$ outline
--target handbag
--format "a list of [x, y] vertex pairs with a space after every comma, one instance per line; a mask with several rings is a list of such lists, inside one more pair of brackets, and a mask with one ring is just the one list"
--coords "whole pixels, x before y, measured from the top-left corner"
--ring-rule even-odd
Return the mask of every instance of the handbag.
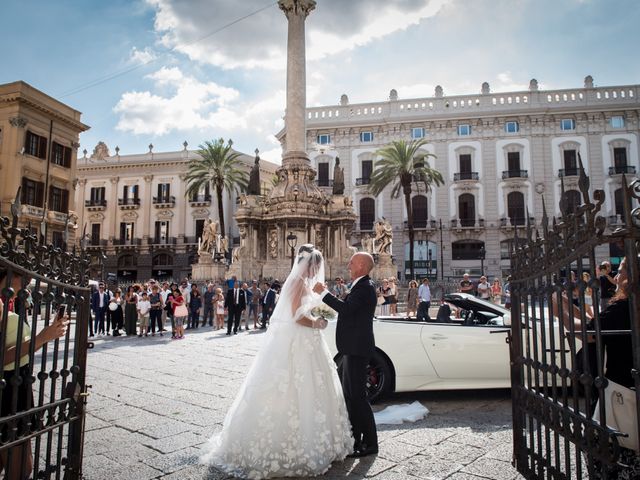
[[377, 297], [377, 305], [381, 305], [385, 303], [385, 299], [383, 295], [381, 294], [380, 293]]
[[118, 307], [117, 303], [115, 302], [110, 302], [108, 306], [109, 310], [112, 311], [116, 311]]
[[184, 317], [188, 316], [188, 310], [186, 306], [184, 305], [180, 305], [175, 308], [174, 315], [177, 317]]
[[[637, 417], [636, 400], [635, 391], [614, 382], [608, 379], [608, 384], [604, 392], [604, 397], [607, 425], [608, 427], [628, 435], [627, 437], [618, 437], [619, 444], [623, 447], [640, 452], [638, 438]], [[600, 418], [598, 401], [593, 419], [599, 422]]]

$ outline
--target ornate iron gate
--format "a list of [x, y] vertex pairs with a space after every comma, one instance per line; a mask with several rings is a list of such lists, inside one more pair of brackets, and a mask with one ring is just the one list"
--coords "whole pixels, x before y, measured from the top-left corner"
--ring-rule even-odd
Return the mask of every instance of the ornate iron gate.
[[[631, 336], [633, 357], [632, 373], [637, 399], [640, 383], [640, 291], [638, 279], [638, 242], [640, 238], [640, 209], [635, 208], [640, 192], [640, 183], [637, 179], [627, 187], [627, 180], [622, 176], [625, 219], [622, 225], [613, 232], [608, 232], [606, 219], [599, 214], [605, 198], [602, 190], [596, 190], [590, 199], [588, 178], [580, 164], [580, 174], [577, 184], [583, 204], [572, 207], [563, 182], [561, 188], [560, 218], [549, 219], [543, 202], [543, 217], [540, 227], [527, 225], [525, 238], [513, 243], [519, 244], [512, 256], [512, 329], [510, 334], [514, 449], [514, 465], [528, 479], [560, 479], [619, 478], [610, 472], [620, 460], [620, 432], [607, 426], [607, 402], [604, 391], [608, 383], [604, 357], [607, 334]], [[607, 258], [617, 251], [628, 258], [630, 329], [610, 331], [600, 323], [600, 285], [596, 273], [596, 255]], [[557, 321], [566, 313], [576, 315], [582, 323]], [[587, 322], [592, 310], [593, 321]], [[590, 274], [590, 279], [583, 275], [584, 271]], [[638, 423], [637, 408], [634, 421]]]
[[[90, 317], [90, 290], [87, 285], [88, 262], [83, 251], [77, 252], [44, 244], [44, 235], [39, 238], [28, 228], [17, 228], [21, 210], [19, 190], [11, 209], [12, 218], [0, 218], [0, 284], [4, 304], [0, 327], [0, 369], [4, 377], [0, 381], [0, 400], [2, 407], [0, 418], [0, 460], [5, 478], [80, 479], [82, 475], [82, 463], [86, 389], [85, 372], [87, 349], [87, 328]], [[53, 324], [62, 306], [72, 319], [65, 336], [47, 342], [46, 328]]]

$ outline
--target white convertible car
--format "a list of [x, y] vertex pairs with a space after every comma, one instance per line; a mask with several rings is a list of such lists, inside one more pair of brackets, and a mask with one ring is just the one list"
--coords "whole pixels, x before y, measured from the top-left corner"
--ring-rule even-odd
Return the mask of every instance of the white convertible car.
[[[510, 326], [510, 310], [463, 293], [445, 295], [444, 301], [461, 309], [463, 318], [455, 318], [449, 315], [436, 321], [422, 322], [399, 316], [374, 318], [374, 329], [376, 352], [369, 365], [368, 389], [371, 402], [388, 392], [431, 390], [497, 388], [510, 388], [510, 370], [509, 351], [506, 339]], [[332, 321], [324, 332], [329, 348], [335, 356], [336, 363], [340, 366], [340, 357], [337, 353], [335, 343], [335, 331], [336, 321]]]

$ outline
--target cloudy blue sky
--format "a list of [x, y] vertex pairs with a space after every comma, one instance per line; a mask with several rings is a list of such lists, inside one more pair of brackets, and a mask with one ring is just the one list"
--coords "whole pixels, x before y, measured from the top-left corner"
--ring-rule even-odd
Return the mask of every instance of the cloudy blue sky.
[[[5, 45], [0, 63], [0, 84], [21, 79], [81, 111], [91, 130], [81, 135], [81, 147], [90, 150], [102, 139], [113, 149], [118, 144], [122, 154], [145, 152], [151, 142], [155, 151], [179, 150], [186, 139], [192, 149], [207, 138], [232, 138], [240, 151], [250, 152], [259, 147], [263, 158], [278, 159], [281, 151], [274, 135], [283, 125], [285, 74], [286, 20], [273, 0], [1, 0], [0, 5], [0, 44]], [[599, 86], [640, 83], [640, 63], [638, 59], [640, 2], [636, 0], [317, 0], [317, 9], [307, 18], [307, 77], [309, 106], [335, 104], [345, 92], [353, 103], [386, 100], [390, 89], [397, 88], [400, 98], [432, 96], [435, 85], [442, 85], [446, 95], [477, 93], [483, 81], [489, 81], [493, 92], [527, 88], [530, 78], [537, 78], [542, 89], [579, 87], [588, 73]]]

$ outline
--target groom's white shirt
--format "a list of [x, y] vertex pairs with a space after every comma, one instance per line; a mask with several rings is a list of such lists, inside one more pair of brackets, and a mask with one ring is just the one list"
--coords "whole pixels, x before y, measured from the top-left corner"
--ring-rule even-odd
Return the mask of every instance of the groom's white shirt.
[[[357, 278], [352, 282], [350, 290], [352, 290], [358, 282], [360, 280], [364, 277], [364, 275]], [[325, 288], [322, 294], [321, 298], [323, 298], [330, 292]]]

